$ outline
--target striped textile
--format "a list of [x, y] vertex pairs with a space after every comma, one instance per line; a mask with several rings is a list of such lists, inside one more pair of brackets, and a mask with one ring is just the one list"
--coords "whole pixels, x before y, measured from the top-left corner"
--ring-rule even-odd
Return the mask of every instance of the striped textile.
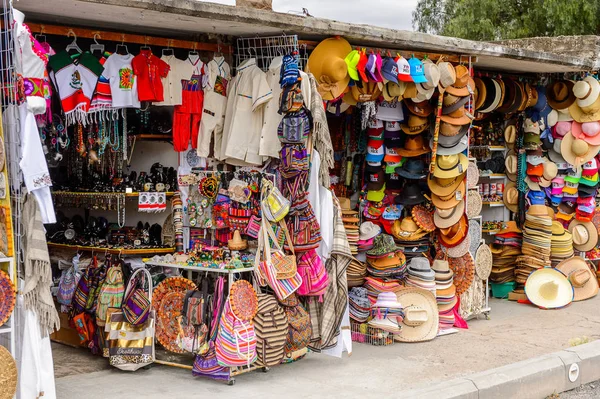
[[219, 330], [215, 342], [216, 355], [218, 363], [222, 366], [232, 367], [249, 366], [256, 361], [257, 357], [256, 350], [256, 339], [254, 327], [252, 322], [244, 322], [237, 319], [231, 308], [229, 300], [227, 298], [221, 318], [219, 326]]
[[220, 365], [217, 360], [216, 352], [214, 342], [210, 340], [208, 351], [203, 355], [200, 354], [196, 356], [193, 364], [192, 373], [195, 376], [207, 377], [218, 380], [229, 380], [230, 376], [230, 372], [229, 368]]
[[258, 294], [258, 311], [253, 320], [257, 339], [257, 364], [260, 366], [274, 366], [280, 363], [284, 356], [284, 348], [288, 332], [288, 320], [284, 311], [277, 301], [274, 296], [266, 294]]
[[122, 304], [124, 293], [124, 282], [122, 269], [120, 265], [113, 265], [108, 269], [105, 281], [101, 288], [98, 296], [96, 314], [96, 321], [98, 326], [104, 326], [106, 322], [108, 308], [120, 308]]

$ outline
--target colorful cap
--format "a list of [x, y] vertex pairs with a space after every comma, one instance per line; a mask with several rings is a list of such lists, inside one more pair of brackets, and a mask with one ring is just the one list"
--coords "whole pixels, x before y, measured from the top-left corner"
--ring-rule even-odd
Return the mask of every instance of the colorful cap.
[[411, 68], [409, 62], [403, 57], [401, 56], [395, 60], [398, 68], [398, 79], [401, 81], [409, 82], [413, 82], [413, 80], [411, 76]]
[[412, 78], [415, 83], [427, 83], [427, 78], [425, 77], [423, 65], [422, 61], [412, 56], [408, 62], [410, 66], [410, 74]]
[[358, 64], [360, 60], [360, 54], [357, 50], [353, 50], [346, 56], [345, 61], [347, 65], [348, 69], [348, 73], [351, 79], [358, 81], [359, 79], [358, 69]]

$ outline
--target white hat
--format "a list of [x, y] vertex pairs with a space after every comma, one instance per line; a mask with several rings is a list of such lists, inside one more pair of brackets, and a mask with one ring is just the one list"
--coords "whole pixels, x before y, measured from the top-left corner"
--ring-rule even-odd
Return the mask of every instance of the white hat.
[[581, 107], [587, 107], [593, 104], [597, 100], [600, 95], [600, 84], [597, 79], [592, 76], [587, 76], [584, 80], [576, 82], [573, 88], [573, 92], [577, 98], [577, 104]]
[[556, 269], [546, 267], [535, 271], [529, 275], [525, 285], [525, 293], [529, 301], [541, 308], [548, 309], [564, 307], [572, 302], [574, 297], [574, 291], [572, 286], [567, 277], [563, 273]]
[[359, 240], [363, 240], [365, 241], [375, 237], [376, 236], [381, 232], [381, 228], [377, 225], [369, 221], [361, 224], [360, 229], [360, 231]]

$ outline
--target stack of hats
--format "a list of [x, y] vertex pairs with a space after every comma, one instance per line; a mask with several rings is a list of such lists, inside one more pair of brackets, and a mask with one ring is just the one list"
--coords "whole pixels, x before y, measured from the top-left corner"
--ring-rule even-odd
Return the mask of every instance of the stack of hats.
[[523, 228], [523, 238], [522, 253], [525, 255], [534, 256], [540, 259], [548, 266], [551, 264], [550, 259], [551, 253], [552, 231], [552, 219], [549, 215], [549, 209], [544, 205], [531, 205], [526, 214], [526, 219]]
[[344, 198], [340, 197], [339, 200], [341, 208], [342, 218], [351, 252], [355, 256], [358, 252], [359, 230], [359, 224], [360, 220], [358, 217], [358, 212], [351, 209], [351, 203], [349, 198]]
[[366, 263], [360, 261], [353, 257], [348, 265], [346, 270], [348, 287], [353, 287], [362, 286], [364, 282], [367, 275], [367, 270]]
[[534, 256], [522, 255], [517, 257], [516, 263], [515, 280], [517, 284], [517, 292], [522, 289], [529, 275], [534, 271], [541, 268], [545, 267], [544, 262], [538, 258]]
[[420, 254], [428, 250], [429, 246], [429, 231], [422, 228], [416, 223], [413, 217], [409, 216], [401, 220], [397, 220], [389, 224], [384, 224], [384, 228], [393, 236], [400, 249], [409, 257], [416, 253]]
[[432, 292], [435, 297], [436, 293], [435, 272], [431, 269], [429, 260], [424, 257], [415, 257], [411, 259], [407, 269], [408, 273], [405, 283], [406, 287], [415, 287], [424, 289]]
[[522, 233], [515, 221], [508, 221], [506, 227], [498, 232], [494, 237], [494, 241], [491, 248], [493, 256], [493, 264], [490, 276], [490, 280], [495, 283], [506, 283], [515, 281], [515, 269], [517, 256], [521, 255], [522, 237]]
[[385, 292], [396, 292], [402, 286], [399, 280], [387, 279], [386, 280], [370, 276], [366, 276], [363, 286], [367, 291], [368, 297], [371, 303], [375, 303], [377, 298], [380, 293]]
[[350, 318], [359, 323], [363, 323], [367, 321], [370, 315], [371, 303], [367, 295], [367, 290], [362, 287], [353, 287], [349, 292], [348, 296], [349, 300], [349, 310]]
[[563, 260], [574, 256], [572, 234], [564, 228], [564, 226], [558, 221], [552, 221], [551, 256], [551, 263], [553, 267], [555, 266]]
[[432, 268], [435, 273], [436, 297], [439, 313], [439, 324], [440, 330], [448, 329], [454, 326], [455, 320], [453, 309], [458, 300], [456, 294], [456, 287], [453, 283], [453, 272], [449, 267], [448, 261], [436, 259], [433, 264]]
[[402, 309], [402, 305], [398, 302], [396, 294], [393, 292], [383, 292], [378, 295], [377, 300], [371, 307], [371, 319], [368, 323], [370, 327], [378, 328], [391, 333], [396, 333], [400, 332], [401, 328], [399, 324], [403, 322], [404, 316]]
[[366, 252], [367, 260], [367, 271], [371, 276], [383, 278], [403, 278], [406, 272], [406, 260], [404, 254], [396, 247], [393, 236], [385, 234], [381, 234], [374, 238], [373, 248]]
[[365, 251], [369, 250], [373, 248], [373, 244], [375, 237], [381, 233], [381, 228], [377, 225], [369, 221], [368, 221], [361, 224], [359, 232], [358, 251]]

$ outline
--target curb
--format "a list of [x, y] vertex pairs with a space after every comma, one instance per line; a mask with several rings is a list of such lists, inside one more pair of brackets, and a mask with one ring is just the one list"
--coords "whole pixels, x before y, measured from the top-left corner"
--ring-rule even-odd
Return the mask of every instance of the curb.
[[[549, 354], [463, 377], [443, 382], [431, 384], [423, 388], [410, 390], [403, 392], [402, 398], [437, 399], [520, 399], [545, 398], [554, 393], [561, 393], [600, 379], [600, 339], [592, 342]], [[571, 371], [571, 378], [576, 377], [572, 383], [569, 378], [570, 370], [574, 363], [579, 370]]]

